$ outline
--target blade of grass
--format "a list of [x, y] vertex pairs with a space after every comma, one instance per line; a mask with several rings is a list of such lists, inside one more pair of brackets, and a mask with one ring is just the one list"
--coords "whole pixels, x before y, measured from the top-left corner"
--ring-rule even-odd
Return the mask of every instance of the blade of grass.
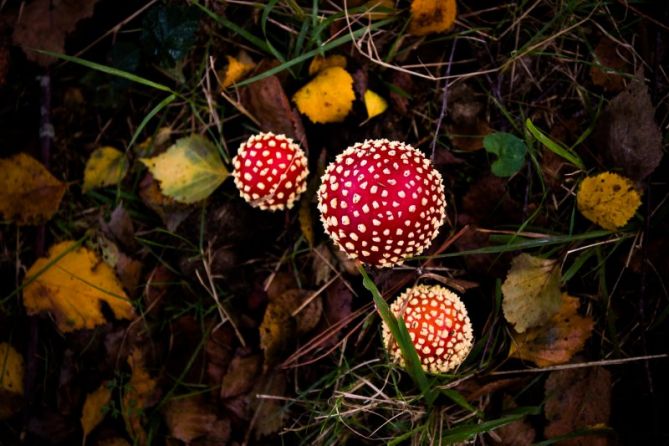
[[520, 407], [512, 411], [507, 415], [495, 420], [483, 421], [485, 422], [461, 425], [447, 431], [445, 435], [440, 438], [445, 444], [459, 443], [464, 442], [476, 435], [482, 433], [489, 432], [502, 426], [521, 419], [528, 415], [538, 415], [542, 412], [540, 407]]
[[396, 319], [391, 312], [387, 302], [383, 299], [371, 278], [367, 274], [362, 265], [359, 269], [363, 277], [363, 285], [371, 294], [377, 309], [383, 320], [389, 328], [393, 337], [399, 346], [405, 361], [407, 371], [419, 388], [428, 406], [431, 406], [437, 396], [431, 388], [416, 351], [410, 338], [409, 333], [402, 319]]
[[561, 145], [551, 139], [535, 126], [528, 117], [525, 122], [526, 129], [530, 132], [530, 134], [540, 142], [547, 148], [557, 155], [573, 164], [581, 170], [585, 170], [585, 165], [579, 156], [571, 150], [561, 146]]

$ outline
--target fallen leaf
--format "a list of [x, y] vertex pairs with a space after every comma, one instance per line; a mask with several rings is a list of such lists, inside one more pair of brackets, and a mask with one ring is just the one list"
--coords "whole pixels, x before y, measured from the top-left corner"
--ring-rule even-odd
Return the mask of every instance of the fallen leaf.
[[114, 147], [106, 146], [97, 149], [91, 154], [86, 164], [84, 172], [84, 180], [82, 189], [84, 193], [96, 188], [119, 184], [118, 183], [122, 180], [126, 173], [129, 166], [128, 160], [124, 153]]
[[[570, 369], [551, 372], [545, 384], [545, 414], [548, 424], [545, 428], [544, 434], [547, 439], [569, 434], [580, 429], [605, 426], [609, 420], [611, 409], [611, 375], [607, 370], [601, 367], [588, 367], [586, 368]], [[610, 444], [605, 437], [589, 435], [560, 441], [559, 445], [570, 446], [603, 446]]]
[[388, 107], [388, 103], [383, 97], [371, 90], [367, 89], [364, 94], [364, 101], [367, 114], [368, 118], [370, 119], [381, 114], [385, 112]]
[[126, 248], [134, 248], [137, 244], [135, 238], [134, 224], [128, 212], [123, 204], [119, 204], [111, 213], [109, 221], [101, 224], [103, 230], [108, 237], [112, 238]]
[[193, 211], [193, 207], [178, 202], [172, 198], [165, 196], [160, 190], [158, 183], [151, 174], [147, 174], [140, 183], [139, 188], [139, 194], [143, 202], [151, 209], [158, 214], [166, 227], [169, 231], [174, 232], [178, 227]]
[[80, 420], [83, 432], [83, 444], [85, 444], [88, 435], [104, 418], [107, 412], [107, 406], [111, 399], [111, 389], [107, 382], [103, 382], [96, 390], [87, 395], [84, 403]]
[[494, 154], [498, 157], [491, 165], [491, 170], [493, 174], [499, 177], [510, 177], [519, 171], [525, 163], [525, 159], [527, 147], [524, 141], [511, 134], [502, 132], [497, 132], [485, 136], [483, 139], [483, 145], [487, 152]]
[[78, 21], [93, 15], [95, 0], [72, 0], [55, 2], [51, 0], [35, 0], [25, 5], [21, 11], [20, 21], [15, 25], [12, 38], [14, 42], [22, 48], [29, 60], [36, 62], [43, 66], [48, 66], [56, 59], [33, 50], [46, 50], [57, 53], [65, 53], [64, 46], [66, 35], [75, 30]]
[[130, 444], [126, 439], [119, 437], [114, 437], [110, 438], [102, 439], [95, 443], [96, 446], [130, 446]]
[[[299, 142], [300, 146], [306, 151], [308, 150], [308, 142], [300, 115], [293, 109], [280, 81], [277, 76], [271, 76], [253, 83], [243, 88], [241, 92], [241, 101], [244, 106], [258, 121], [262, 131], [285, 135]], [[261, 65], [261, 69], [268, 68]]]
[[298, 215], [300, 226], [301, 231], [310, 246], [313, 246], [315, 240], [314, 235], [312, 212], [312, 205], [310, 197], [304, 193], [300, 200], [300, 205]]
[[159, 3], [143, 14], [140, 40], [143, 51], [165, 68], [178, 66], [195, 44], [200, 24], [200, 10], [194, 6], [183, 4], [165, 4]]
[[247, 393], [252, 388], [256, 381], [261, 370], [262, 362], [262, 355], [251, 355], [245, 357], [237, 356], [233, 358], [226, 373], [221, 382], [220, 398], [230, 398]]
[[24, 361], [22, 355], [15, 350], [10, 344], [4, 342], [0, 344], [0, 421], [8, 418], [15, 414], [22, 405], [24, 389], [23, 387], [24, 379]]
[[211, 142], [199, 135], [192, 136], [180, 139], [164, 153], [155, 157], [141, 160], [149, 169], [151, 173], [160, 183], [162, 193], [182, 203], [190, 204], [207, 198], [230, 174], [224, 165], [216, 148]]
[[242, 79], [255, 67], [255, 64], [251, 58], [246, 52], [242, 51], [237, 57], [227, 55], [227, 65], [219, 74], [221, 81], [220, 88], [225, 89], [240, 81]]
[[589, 316], [581, 317], [577, 311], [580, 304], [578, 299], [563, 293], [559, 311], [546, 323], [540, 326], [528, 329], [524, 334], [514, 333], [509, 356], [534, 362], [538, 367], [545, 367], [564, 363], [569, 361], [574, 354], [582, 349], [586, 341], [591, 335], [594, 323]]
[[9, 72], [10, 60], [10, 55], [9, 48], [1, 38], [0, 41], [0, 88], [5, 84], [6, 80], [7, 73]]
[[483, 138], [492, 132], [484, 116], [485, 112], [485, 105], [484, 98], [475, 90], [466, 83], [459, 83], [448, 89], [448, 115], [450, 123], [447, 126], [448, 136], [454, 146], [461, 150], [468, 151], [475, 151], [483, 148]]
[[341, 55], [332, 55], [327, 57], [321, 56], [317, 56], [312, 59], [309, 66], [308, 71], [309, 75], [313, 76], [327, 68], [334, 67], [340, 67], [345, 69], [347, 65], [347, 61], [345, 57]]
[[370, 20], [380, 20], [388, 18], [396, 14], [395, 3], [393, 0], [370, 0], [361, 5], [365, 8], [365, 12], [361, 14], [366, 18]]
[[522, 211], [522, 204], [513, 199], [508, 190], [508, 182], [504, 179], [491, 174], [486, 174], [473, 182], [462, 198], [462, 203], [463, 213], [459, 215], [458, 222], [463, 225], [470, 224], [484, 226], [492, 224], [517, 222], [518, 220], [523, 218]]
[[145, 361], [141, 350], [135, 348], [128, 357], [128, 363], [131, 369], [131, 376], [129, 381], [124, 388], [122, 399], [122, 413], [126, 428], [128, 433], [135, 443], [141, 446], [147, 444], [147, 434], [143, 427], [145, 410], [149, 407], [154, 404], [157, 390], [157, 381], [151, 377], [146, 368]]
[[[500, 446], [529, 446], [533, 444], [536, 436], [535, 428], [525, 419], [521, 419], [501, 426], [494, 431], [497, 437], [499, 437], [499, 441], [493, 441], [493, 444]], [[503, 409], [506, 410], [514, 409], [518, 407], [511, 396], [504, 394]]]
[[559, 309], [561, 304], [560, 293], [560, 277], [559, 266], [555, 260], [539, 258], [523, 253], [513, 259], [510, 271], [501, 287], [503, 295], [503, 301], [502, 305], [505, 319], [514, 326], [515, 331], [522, 334], [529, 328], [541, 325], [548, 321]]
[[160, 127], [154, 133], [154, 135], [150, 136], [140, 143], [133, 146], [133, 151], [137, 157], [147, 157], [154, 153], [158, 153], [166, 149], [168, 144], [170, 141], [172, 133], [172, 129], [169, 127]]
[[578, 209], [587, 219], [607, 230], [614, 231], [623, 226], [632, 218], [641, 203], [640, 194], [631, 180], [612, 172], [606, 172], [593, 176], [586, 177], [581, 183], [576, 194]]
[[[190, 396], [171, 399], [166, 406], [164, 413], [166, 423], [171, 437], [175, 438], [188, 444], [195, 440], [210, 436], [215, 433], [217, 438], [221, 442], [217, 444], [225, 444], [230, 434], [230, 423], [226, 420], [220, 420], [215, 412], [215, 408], [205, 402], [201, 396]], [[222, 422], [227, 425], [227, 435], [224, 434], [220, 424]]]
[[94, 252], [84, 247], [76, 247], [74, 241], [63, 241], [51, 247], [46, 258], [39, 258], [27, 272], [24, 280], [23, 301], [27, 313], [32, 315], [45, 311], [52, 313], [61, 332], [69, 332], [82, 329], [90, 329], [107, 322], [100, 306], [104, 302], [117, 319], [133, 319], [135, 315], [132, 305], [112, 269], [106, 263], [102, 262]]
[[278, 432], [282, 428], [284, 419], [286, 412], [283, 406], [283, 397], [285, 397], [287, 380], [284, 372], [275, 372], [266, 375], [258, 381], [251, 394], [255, 396], [253, 405], [255, 410], [254, 416], [256, 420], [254, 432], [256, 439]]
[[636, 181], [640, 181], [652, 173], [659, 164], [663, 156], [662, 145], [662, 133], [655, 119], [655, 109], [651, 101], [647, 86], [639, 79], [632, 81], [627, 90], [623, 91], [611, 100], [605, 111], [599, 119], [596, 132], [597, 138], [613, 162], [615, 166], [621, 169], [624, 175]]
[[56, 178], [38, 161], [26, 154], [20, 153], [6, 159], [0, 159], [0, 169], [3, 173], [0, 177], [0, 212], [5, 219], [14, 221], [19, 225], [36, 225], [48, 221], [57, 211], [67, 186]]
[[591, 68], [590, 73], [593, 84], [601, 87], [605, 90], [611, 92], [621, 92], [625, 87], [625, 77], [622, 75], [629, 71], [629, 63], [620, 55], [622, 53], [629, 57], [627, 49], [605, 36], [603, 36], [598, 43], [594, 50], [594, 62]]
[[411, 20], [409, 28], [409, 33], [420, 36], [432, 33], [437, 33], [445, 31], [452, 27], [455, 22], [457, 11], [456, 0], [412, 0], [411, 5]]
[[351, 110], [355, 99], [353, 88], [353, 78], [346, 70], [340, 67], [331, 67], [323, 70], [313, 79], [294, 94], [293, 99], [299, 111], [304, 114], [314, 123], [330, 123], [343, 121]]

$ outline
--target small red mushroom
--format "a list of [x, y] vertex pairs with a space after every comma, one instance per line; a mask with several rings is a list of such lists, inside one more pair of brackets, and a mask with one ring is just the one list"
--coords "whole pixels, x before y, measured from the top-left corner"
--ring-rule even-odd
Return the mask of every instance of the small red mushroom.
[[276, 135], [272, 133], [261, 133], [252, 136], [239, 147], [237, 155], [233, 159], [234, 170], [232, 174], [236, 185], [242, 197], [253, 206], [265, 210], [275, 210], [290, 209], [300, 194], [306, 190], [306, 179], [308, 175], [308, 165], [306, 157], [302, 150], [292, 139], [282, 135]]
[[444, 220], [446, 204], [441, 176], [422, 152], [405, 143], [380, 139], [356, 144], [337, 156], [334, 162], [330, 163], [321, 179], [322, 183], [318, 191], [318, 205], [325, 230], [337, 246], [350, 257], [371, 265], [386, 267], [401, 264], [408, 257], [418, 255], [431, 244]]
[[[441, 286], [419, 285], [404, 291], [389, 308], [395, 317], [404, 321], [423, 368], [427, 373], [445, 373], [458, 367], [468, 355], [473, 343], [472, 326], [465, 307], [458, 295]], [[383, 323], [383, 340], [391, 359], [402, 366], [405, 364], [403, 356], [387, 325]]]

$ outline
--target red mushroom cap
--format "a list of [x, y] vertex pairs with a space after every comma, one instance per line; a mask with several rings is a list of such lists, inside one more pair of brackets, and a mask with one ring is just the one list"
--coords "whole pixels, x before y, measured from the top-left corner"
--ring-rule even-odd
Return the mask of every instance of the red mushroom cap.
[[[471, 323], [464, 305], [458, 295], [441, 286], [418, 285], [403, 292], [390, 307], [395, 317], [403, 319], [424, 370], [429, 373], [444, 373], [454, 369], [460, 365], [468, 355], [473, 343], [473, 337]], [[383, 323], [383, 341], [392, 360], [404, 367], [404, 358], [387, 325]]]
[[262, 133], [252, 136], [240, 146], [237, 154], [233, 159], [234, 170], [232, 174], [236, 185], [242, 197], [253, 206], [265, 210], [290, 209], [300, 194], [306, 190], [306, 179], [308, 175], [308, 165], [306, 157], [302, 149], [289, 138], [283, 135], [275, 135], [271, 133]]
[[348, 148], [329, 164], [321, 179], [322, 183], [318, 191], [318, 205], [325, 230], [339, 248], [350, 257], [371, 265], [387, 267], [402, 263], [406, 257], [418, 255], [431, 244], [445, 218], [445, 199], [442, 178], [422, 152], [405, 143], [382, 139], [365, 141]]

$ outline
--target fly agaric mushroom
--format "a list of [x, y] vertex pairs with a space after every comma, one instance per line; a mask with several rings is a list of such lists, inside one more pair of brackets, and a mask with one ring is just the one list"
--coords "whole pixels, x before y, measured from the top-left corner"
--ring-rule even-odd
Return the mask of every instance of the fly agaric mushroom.
[[421, 254], [436, 236], [445, 218], [445, 199], [442, 178], [422, 152], [405, 143], [380, 139], [355, 144], [337, 156], [334, 162], [330, 163], [321, 179], [322, 183], [318, 191], [318, 205], [325, 230], [337, 246], [350, 257], [371, 265], [387, 267], [403, 263], [405, 258]]
[[284, 135], [276, 135], [270, 132], [251, 136], [247, 141], [241, 144], [237, 154], [233, 159], [234, 170], [232, 174], [236, 185], [242, 197], [250, 204], [263, 210], [269, 210], [290, 209], [300, 194], [306, 190], [306, 179], [309, 173], [306, 156], [300, 147]]
[[[444, 373], [458, 367], [467, 356], [472, 346], [473, 338], [471, 323], [464, 305], [458, 295], [443, 287], [420, 285], [407, 290], [399, 296], [390, 308], [395, 317], [404, 321], [423, 368], [427, 373]], [[401, 351], [385, 322], [383, 328], [383, 340], [391, 359], [404, 367], [405, 362]]]

